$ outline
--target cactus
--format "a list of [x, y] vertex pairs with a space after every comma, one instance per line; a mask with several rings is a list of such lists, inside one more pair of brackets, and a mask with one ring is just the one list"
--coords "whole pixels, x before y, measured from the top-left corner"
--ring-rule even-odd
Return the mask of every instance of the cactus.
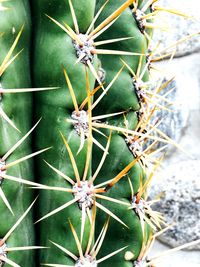
[[[18, 165], [17, 160], [27, 154], [31, 153], [31, 146], [30, 141], [25, 143], [24, 145], [15, 150], [14, 145], [21, 139], [22, 133], [26, 133], [30, 127], [31, 123], [32, 109], [32, 99], [30, 94], [13, 94], [4, 92], [3, 88], [16, 88], [31, 87], [30, 74], [30, 61], [29, 57], [30, 41], [30, 15], [28, 3], [17, 1], [13, 7], [12, 3], [1, 1], [0, 16], [0, 31], [1, 35], [0, 40], [0, 82], [1, 86], [0, 93], [1, 102], [0, 113], [0, 151], [1, 163], [0, 194], [1, 198], [0, 203], [0, 212], [1, 216], [0, 225], [0, 255], [0, 264], [2, 267], [2, 262], [7, 262], [7, 266], [14, 266], [11, 262], [21, 262], [28, 267], [30, 262], [34, 264], [34, 254], [31, 250], [23, 253], [19, 251], [8, 252], [4, 253], [4, 245], [9, 248], [27, 246], [34, 244], [34, 234], [32, 212], [31, 211], [16, 230], [4, 238], [20, 216], [24, 213], [32, 198], [32, 192], [22, 185], [9, 180], [2, 178], [3, 174], [19, 177], [25, 177], [31, 180], [33, 179], [33, 170], [31, 161], [24, 162]], [[22, 33], [22, 25], [24, 24], [23, 35]]]
[[[152, 231], [156, 231], [164, 223], [162, 215], [152, 210], [151, 206], [154, 201], [148, 201], [146, 189], [162, 159], [154, 156], [162, 151], [167, 143], [175, 143], [156, 128], [159, 122], [151, 123], [150, 118], [158, 108], [167, 108], [162, 106], [161, 100], [168, 103], [167, 97], [158, 95], [169, 82], [162, 83], [162, 79], [155, 84], [149, 83], [149, 70], [152, 62], [159, 59], [149, 49], [153, 25], [152, 20], [155, 14], [163, 9], [153, 5], [155, 1], [111, 0], [106, 2], [101, 0], [33, 1], [2, 1], [0, 3], [0, 46], [1, 50], [0, 59], [0, 135], [1, 139], [0, 148], [0, 212], [1, 216], [0, 227], [0, 266], [37, 266], [41, 264], [47, 266], [74, 266], [79, 267], [114, 266], [119, 267], [146, 266], [145, 250], [148, 250]], [[35, 205], [35, 228], [33, 228], [32, 197], [39, 190], [39, 198]], [[157, 150], [153, 150], [158, 141], [165, 145]], [[35, 245], [35, 239], [37, 244], [50, 248], [44, 250]], [[39, 258], [33, 253], [33, 249], [39, 249]], [[36, 155], [34, 171], [31, 161]], [[31, 33], [30, 26], [31, 14], [33, 28]], [[31, 129], [32, 119], [37, 122]], [[148, 138], [152, 142], [145, 148]], [[32, 142], [26, 142], [33, 135]], [[33, 9], [30, 16], [29, 5]], [[27, 250], [22, 256], [21, 250]], [[30, 46], [30, 36], [32, 32], [32, 37]], [[152, 134], [155, 129], [156, 135]]]

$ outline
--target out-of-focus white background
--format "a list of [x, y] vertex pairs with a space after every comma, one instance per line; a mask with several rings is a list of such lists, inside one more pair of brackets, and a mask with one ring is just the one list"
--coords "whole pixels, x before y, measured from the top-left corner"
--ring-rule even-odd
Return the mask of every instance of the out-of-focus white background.
[[[176, 110], [174, 114], [168, 116], [172, 119], [167, 119], [165, 127], [169, 127], [173, 138], [184, 148], [188, 155], [173, 148], [169, 149], [168, 154], [163, 164], [162, 169], [153, 184], [152, 189], [155, 195], [161, 191], [165, 193], [161, 203], [157, 208], [164, 212], [169, 223], [176, 221], [176, 225], [175, 230], [170, 232], [159, 238], [161, 241], [156, 241], [150, 254], [150, 258], [160, 253], [169, 249], [193, 240], [200, 239], [200, 35], [196, 35], [188, 41], [183, 43], [177, 47], [177, 53], [172, 62], [168, 63], [166, 61], [158, 63], [157, 66], [165, 71], [167, 77], [171, 77], [175, 76], [175, 82], [177, 89], [173, 99], [176, 103]], [[164, 33], [158, 29], [155, 31], [153, 38], [155, 42], [161, 42], [161, 47], [166, 47], [190, 34], [200, 31], [200, 1], [196, 0], [178, 0], [174, 1], [166, 0], [161, 0], [155, 5], [179, 10], [184, 13], [193, 17], [192, 19], [185, 19], [182, 17], [163, 12], [155, 23], [161, 25], [167, 29]], [[160, 258], [155, 267], [200, 267], [200, 243], [190, 250], [184, 251], [179, 251]]]

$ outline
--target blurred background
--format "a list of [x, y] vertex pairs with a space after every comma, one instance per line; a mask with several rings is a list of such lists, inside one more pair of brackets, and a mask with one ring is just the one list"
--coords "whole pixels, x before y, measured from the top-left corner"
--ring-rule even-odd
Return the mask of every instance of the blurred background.
[[[155, 257], [170, 249], [190, 242], [196, 240], [200, 240], [200, 1], [196, 0], [160, 0], [155, 4], [166, 9], [177, 10], [191, 17], [186, 18], [163, 11], [154, 23], [163, 29], [155, 29], [153, 39], [155, 45], [160, 44], [159, 49], [167, 47], [178, 42], [182, 39], [195, 33], [199, 33], [193, 36], [186, 41], [176, 46], [176, 51], [173, 60], [168, 59], [153, 64], [159, 71], [153, 71], [154, 78], [159, 77], [161, 72], [165, 79], [169, 80], [175, 77], [169, 85], [168, 90], [175, 88], [168, 98], [175, 103], [171, 108], [172, 112], [166, 111], [162, 111], [157, 115], [164, 119], [160, 129], [176, 142], [182, 149], [177, 149], [173, 146], [167, 147], [167, 153], [161, 167], [154, 180], [151, 189], [150, 198], [154, 199], [160, 195], [161, 201], [157, 202], [154, 208], [164, 214], [164, 216], [168, 225], [176, 223], [171, 229], [158, 237], [151, 250], [150, 255], [150, 259]], [[177, 251], [172, 254], [160, 257], [156, 263], [156, 267], [200, 267], [200, 241], [199, 244], [189, 247], [185, 250]]]
[[[162, 130], [178, 143], [183, 148], [184, 152], [173, 147], [169, 147], [161, 169], [154, 180], [151, 190], [151, 197], [154, 198], [161, 193], [161, 201], [153, 208], [164, 213], [166, 220], [169, 225], [175, 221], [176, 225], [158, 238], [151, 251], [151, 258], [169, 249], [195, 240], [200, 239], [200, 35], [195, 35], [187, 41], [177, 46], [175, 58], [169, 63], [169, 59], [156, 63], [156, 67], [164, 71], [166, 78], [169, 79], [175, 76], [175, 78], [171, 84], [175, 89], [169, 97], [175, 104], [172, 112], [163, 111], [160, 115], [163, 119]], [[184, 0], [180, 1], [160, 0], [156, 5], [178, 10], [192, 17], [188, 19], [165, 12], [161, 12], [162, 19], [160, 15], [155, 23], [164, 27], [166, 31], [155, 29], [153, 39], [155, 43], [160, 42], [160, 46], [164, 48], [191, 34], [200, 32], [200, 1], [194, 0]], [[161, 257], [157, 263], [156, 267], [195, 267], [200, 266], [200, 243], [183, 251], [178, 251], [165, 257]]]

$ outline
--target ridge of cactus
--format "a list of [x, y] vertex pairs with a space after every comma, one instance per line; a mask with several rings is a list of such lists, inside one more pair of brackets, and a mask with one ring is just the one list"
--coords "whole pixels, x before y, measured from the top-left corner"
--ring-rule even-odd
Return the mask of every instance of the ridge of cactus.
[[[1, 1], [0, 6], [0, 31], [1, 35], [0, 40], [0, 103], [0, 158], [2, 158], [9, 150], [21, 137], [30, 127], [32, 114], [32, 98], [30, 94], [12, 94], [2, 93], [2, 89], [11, 88], [16, 88], [31, 87], [30, 70], [30, 61], [29, 57], [30, 47], [30, 12], [28, 2], [24, 1], [16, 1], [14, 5], [9, 1]], [[0, 193], [0, 212], [1, 216], [0, 225], [0, 238], [2, 239], [17, 220], [25, 211], [32, 200], [32, 192], [26, 189], [22, 184], [14, 183], [1, 177]], [[1, 267], [5, 261], [7, 266], [20, 262], [27, 266], [31, 263], [34, 267], [34, 251], [25, 251], [27, 252], [16, 251], [4, 253], [8, 248], [34, 245], [35, 240], [32, 220], [32, 211], [30, 211], [18, 228], [6, 239], [6, 247], [1, 243], [1, 247], [0, 251], [4, 251], [0, 256], [0, 263]], [[9, 168], [6, 172], [1, 170], [0, 174], [9, 175], [19, 177], [28, 177], [31, 181], [33, 178], [33, 169], [32, 162], [28, 161]], [[25, 154], [31, 154], [31, 145], [29, 140], [7, 157], [6, 162], [1, 162], [1, 166], [15, 161]]]

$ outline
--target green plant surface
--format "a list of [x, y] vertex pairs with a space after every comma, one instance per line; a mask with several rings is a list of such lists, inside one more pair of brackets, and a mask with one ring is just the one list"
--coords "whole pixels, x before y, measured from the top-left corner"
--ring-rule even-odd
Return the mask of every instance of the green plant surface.
[[[161, 120], [152, 121], [151, 118], [158, 109], [168, 109], [171, 104], [167, 99], [169, 92], [165, 92], [167, 85], [170, 81], [163, 83], [163, 77], [154, 83], [150, 82], [152, 62], [157, 61], [166, 56], [158, 53], [156, 48], [151, 45], [152, 30], [155, 26], [152, 19], [159, 11], [159, 6], [155, 6], [156, 0], [107, 0], [50, 0], [12, 1], [0, 0], [0, 217], [0, 266], [22, 266], [81, 267], [136, 267], [145, 266], [149, 262], [145, 255], [155, 238], [152, 233], [162, 228], [164, 220], [161, 214], [152, 210], [151, 206], [155, 200], [149, 201], [147, 189], [155, 173], [162, 161], [160, 154], [167, 144], [177, 145], [158, 129]], [[31, 202], [35, 194], [39, 195], [37, 202]], [[164, 143], [161, 148], [155, 149], [158, 142]], [[41, 248], [37, 255], [33, 251]], [[183, 15], [173, 10], [172, 13]], [[164, 95], [159, 94], [163, 89]]]
[[[0, 78], [1, 90], [4, 89], [31, 87], [30, 74], [30, 14], [28, 1], [12, 1], [7, 2], [2, 2], [0, 6], [8, 8], [4, 10], [0, 10], [0, 31], [1, 35], [0, 40]], [[0, 107], [1, 111], [0, 122], [0, 157], [4, 159], [3, 164], [8, 165], [13, 162], [26, 155], [31, 153], [31, 146], [30, 139], [16, 149], [12, 153], [8, 153], [11, 149], [22, 137], [30, 128], [31, 124], [32, 110], [32, 98], [30, 94], [13, 94], [5, 92], [0, 94]], [[32, 192], [24, 185], [5, 178], [0, 180], [0, 238], [3, 238], [16, 221], [25, 211], [32, 199]], [[32, 211], [31, 211], [18, 228], [10, 235], [6, 241], [7, 247], [17, 247], [28, 246], [34, 244], [34, 236]], [[7, 168], [4, 174], [17, 177], [24, 177], [31, 180], [33, 179], [33, 168], [31, 160], [14, 165]], [[34, 254], [33, 251], [14, 251], [8, 253], [9, 260], [20, 263], [23, 266], [35, 266]], [[9, 263], [4, 266], [10, 266]], [[23, 35], [22, 32], [22, 25], [23, 27]]]
[[[134, 190], [138, 189], [143, 171], [141, 166], [134, 159], [125, 142], [125, 136], [124, 115], [130, 124], [129, 133], [136, 127], [138, 120], [135, 112], [141, 108], [134, 88], [132, 78], [129, 70], [123, 66], [122, 60], [127, 62], [136, 72], [140, 61], [141, 68], [146, 64], [145, 57], [141, 58], [147, 49], [147, 40], [138, 28], [131, 11], [128, 7], [131, 1], [110, 1], [104, 6], [104, 1], [88, 1], [81, 5], [80, 1], [65, 1], [58, 5], [53, 1], [47, 2], [36, 1], [33, 14], [35, 24], [34, 77], [34, 86], [57, 86], [61, 88], [56, 92], [37, 93], [36, 98], [37, 108], [35, 117], [42, 116], [42, 120], [37, 130], [35, 144], [38, 149], [52, 145], [52, 149], [37, 161], [37, 171], [40, 183], [50, 186], [50, 188], [41, 187], [39, 221], [41, 232], [41, 243], [49, 246], [49, 240], [61, 245], [77, 255], [78, 249], [69, 226], [69, 219], [82, 242], [81, 247], [85, 251], [90, 230], [89, 214], [93, 205], [97, 205], [96, 230], [98, 234], [108, 215], [112, 217], [107, 235], [110, 239], [105, 246], [109, 249], [102, 249], [102, 256], [117, 250], [127, 245], [137, 258], [143, 243], [143, 234], [139, 217], [126, 207], [130, 205], [131, 190], [127, 177], [122, 179], [109, 192], [98, 195], [92, 195], [93, 204], [86, 210], [81, 209], [73, 200], [74, 196], [70, 192], [73, 188], [70, 182], [66, 182], [66, 175], [81, 187], [79, 179], [89, 181], [92, 186], [94, 179], [96, 184], [110, 180], [119, 174], [131, 162], [135, 162], [124, 173], [130, 171], [131, 180], [134, 184]], [[111, 19], [106, 25], [113, 21], [114, 23], [105, 31], [95, 38], [95, 42], [103, 42], [93, 46], [94, 56], [88, 61], [81, 60], [77, 63], [77, 52], [73, 44], [79, 38], [79, 34], [86, 34], [92, 36], [98, 35], [99, 29], [107, 18]], [[60, 264], [71, 264], [72, 260], [66, 258], [56, 246], [52, 245], [50, 251], [41, 252], [41, 262], [54, 263], [56, 254], [56, 262]], [[73, 111], [76, 116], [82, 111], [88, 115], [87, 131], [80, 136], [74, 128], [75, 118], [71, 116]], [[120, 266], [129, 266], [133, 263], [124, 261], [124, 253], [118, 253], [107, 262], [98, 263], [101, 267], [114, 262]], [[110, 197], [127, 204], [119, 206], [115, 201], [102, 200], [101, 196]], [[102, 6], [102, 12], [88, 33], [87, 31]], [[100, 66], [105, 72], [105, 79], [101, 85]], [[109, 128], [105, 131], [100, 128], [107, 119]], [[107, 116], [99, 123], [92, 115], [99, 116]], [[106, 158], [101, 170], [97, 170], [102, 157]], [[103, 131], [107, 138], [95, 133], [92, 129]], [[113, 125], [121, 128], [120, 134], [112, 129]], [[104, 41], [121, 38], [110, 44], [104, 44]], [[118, 116], [113, 117], [112, 113], [120, 112]], [[74, 35], [70, 36], [70, 29], [74, 30]], [[148, 79], [148, 74], [145, 74], [144, 80]], [[108, 157], [102, 147], [109, 153]], [[92, 90], [97, 87], [97, 93]], [[47, 225], [50, 230], [46, 233]], [[114, 18], [121, 16], [114, 22]], [[111, 129], [113, 133], [108, 137]], [[98, 214], [103, 209], [102, 213], [107, 215]], [[89, 92], [94, 92], [91, 97]], [[99, 103], [95, 102], [100, 97]], [[116, 243], [116, 238], [121, 241]], [[86, 104], [82, 104], [86, 98]], [[118, 155], [119, 146], [121, 151]]]

